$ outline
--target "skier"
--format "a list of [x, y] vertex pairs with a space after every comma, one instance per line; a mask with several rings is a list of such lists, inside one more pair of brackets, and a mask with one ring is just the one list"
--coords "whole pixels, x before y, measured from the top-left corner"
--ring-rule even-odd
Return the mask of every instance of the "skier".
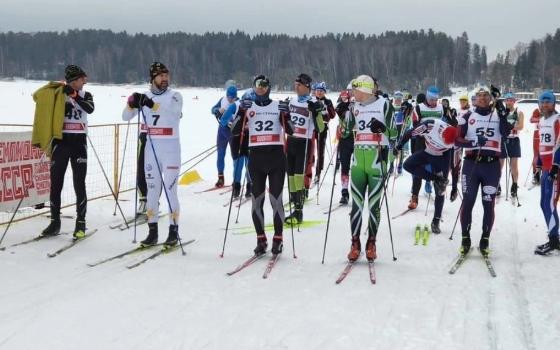
[[[451, 171], [452, 181], [450, 197], [450, 201], [453, 202], [455, 201], [458, 195], [458, 181], [461, 169], [462, 161], [462, 157], [463, 151], [461, 147], [455, 146], [453, 150], [453, 154], [451, 158]], [[457, 119], [462, 118], [471, 108], [469, 104], [469, 99], [467, 94], [464, 94], [459, 97], [460, 107], [457, 113]]]
[[270, 81], [266, 76], [260, 75], [255, 78], [253, 83], [255, 95], [254, 99], [243, 99], [237, 117], [233, 122], [232, 133], [240, 133], [247, 124], [249, 143], [249, 168], [250, 176], [253, 182], [252, 191], [252, 218], [257, 235], [257, 245], [254, 251], [255, 256], [265, 254], [268, 245], [265, 229], [263, 208], [266, 190], [266, 182], [268, 177], [268, 192], [273, 214], [274, 230], [273, 242], [271, 250], [272, 254], [281, 254], [283, 246], [283, 235], [284, 215], [282, 195], [286, 170], [286, 156], [284, 150], [284, 133], [293, 134], [293, 128], [290, 118], [289, 107], [287, 101], [274, 101], [270, 99]]
[[234, 86], [228, 86], [226, 90], [226, 95], [219, 100], [211, 109], [212, 114], [216, 117], [219, 125], [218, 128], [216, 141], [217, 149], [217, 160], [218, 180], [215, 185], [215, 186], [219, 188], [224, 186], [224, 179], [225, 157], [228, 143], [231, 138], [231, 134], [230, 130], [227, 126], [223, 126], [220, 122], [220, 120], [228, 108], [238, 100], [237, 95], [237, 88]]
[[352, 205], [350, 220], [352, 242], [350, 251], [347, 256], [349, 261], [356, 261], [359, 257], [361, 250], [360, 236], [362, 223], [362, 212], [367, 197], [368, 203], [368, 237], [365, 249], [367, 261], [372, 261], [377, 258], [376, 249], [376, 237], [380, 220], [380, 201], [387, 175], [387, 164], [389, 156], [389, 142], [394, 140], [397, 132], [395, 128], [390, 128], [393, 112], [391, 103], [386, 99], [375, 94], [378, 86], [375, 80], [367, 75], [361, 75], [352, 81], [353, 94], [356, 101], [350, 106], [350, 113], [347, 118], [346, 123], [347, 127], [355, 131], [355, 145], [351, 170], [351, 183]]
[[349, 118], [349, 110], [350, 104], [354, 102], [352, 95], [351, 84], [349, 88], [342, 91], [337, 101], [336, 112], [339, 117], [339, 124], [337, 128], [337, 134], [338, 144], [337, 148], [341, 169], [341, 197], [339, 204], [345, 205], [348, 204], [349, 198], [349, 193], [348, 189], [350, 173], [350, 164], [354, 148], [354, 132], [346, 123]]
[[548, 233], [548, 242], [537, 246], [534, 252], [539, 255], [549, 255], [556, 249], [560, 249], [558, 229], [559, 221], [557, 210], [559, 180], [558, 175], [558, 171], [560, 163], [560, 149], [558, 146], [558, 140], [560, 136], [560, 117], [555, 109], [555, 105], [556, 101], [555, 96], [551, 91], [545, 91], [539, 97], [539, 107], [542, 114], [538, 125], [539, 133], [539, 149], [538, 164], [542, 167], [541, 184], [541, 196], [540, 205], [544, 215]]
[[[438, 88], [434, 86], [430, 86], [427, 90], [424, 101], [421, 97], [417, 99], [417, 104], [413, 112], [412, 117], [413, 128], [419, 125], [419, 123], [425, 119], [441, 119], [444, 113], [443, 106], [438, 103], [439, 94], [440, 92]], [[418, 205], [418, 197], [422, 181], [420, 177], [413, 176], [413, 180], [411, 192], [412, 193], [408, 208], [411, 209], [416, 209]], [[414, 153], [425, 148], [424, 140], [420, 138], [413, 138], [411, 151]], [[432, 189], [430, 181], [426, 181], [425, 186], [425, 192], [431, 195]]]
[[[519, 173], [519, 159], [521, 156], [521, 149], [519, 133], [524, 127], [524, 116], [523, 112], [518, 110], [515, 106], [516, 101], [512, 93], [507, 93], [504, 95], [506, 108], [509, 110], [508, 121], [513, 127], [510, 133], [502, 142], [502, 152], [500, 158], [500, 165], [502, 170], [505, 162], [509, 157], [510, 161], [510, 169], [512, 180], [510, 192], [512, 198], [517, 198], [518, 181]], [[501, 192], [501, 187], [499, 184], [497, 195], [499, 196]]]
[[294, 134], [288, 136], [286, 153], [287, 159], [288, 186], [290, 195], [289, 199], [293, 206], [293, 211], [286, 219], [287, 223], [300, 224], [303, 220], [303, 207], [306, 196], [305, 195], [304, 173], [307, 162], [312, 153], [313, 147], [312, 139], [315, 129], [320, 133], [324, 130], [324, 123], [322, 115], [323, 104], [310, 96], [311, 82], [311, 78], [306, 74], [302, 73], [295, 79], [294, 86], [297, 97], [289, 100], [290, 115], [294, 128]]
[[91, 93], [84, 91], [83, 87], [87, 82], [87, 74], [77, 65], [67, 65], [65, 69], [65, 85], [63, 89], [65, 96], [65, 113], [61, 140], [53, 139], [52, 144], [51, 166], [50, 171], [50, 212], [51, 216], [50, 223], [42, 232], [42, 236], [54, 236], [59, 234], [61, 225], [60, 217], [61, 203], [61, 195], [66, 171], [69, 160], [72, 168], [73, 184], [76, 197], [76, 215], [75, 227], [73, 235], [74, 239], [85, 238], [86, 224], [87, 198], [85, 180], [87, 171], [87, 130], [88, 122], [87, 115], [94, 113], [94, 103]]
[[178, 178], [181, 162], [181, 155], [179, 125], [182, 114], [183, 98], [179, 92], [169, 88], [169, 71], [163, 63], [153, 62], [150, 66], [149, 72], [151, 85], [149, 90], [143, 93], [132, 93], [122, 114], [123, 121], [130, 120], [137, 115], [147, 124], [147, 140], [145, 152], [145, 165], [146, 181], [148, 186], [147, 209], [149, 232], [145, 240], [141, 242], [142, 247], [156, 245], [158, 240], [159, 199], [163, 191], [168, 202], [169, 210], [169, 231], [168, 236], [164, 244], [168, 247], [178, 244], [178, 223], [180, 208], [177, 193]]
[[421, 122], [413, 129], [405, 133], [394, 149], [394, 155], [397, 157], [403, 146], [413, 135], [418, 139], [423, 136], [425, 143], [425, 148], [416, 152], [407, 158], [404, 164], [404, 168], [414, 176], [429, 181], [433, 181], [436, 195], [435, 200], [435, 209], [433, 218], [431, 224], [431, 231], [436, 234], [441, 233], [440, 222], [445, 198], [444, 194], [448, 181], [448, 176], [451, 154], [448, 150], [452, 149], [457, 135], [456, 121], [445, 114], [441, 119], [435, 119], [427, 118]]
[[317, 143], [317, 159], [314, 183], [318, 185], [324, 165], [324, 157], [328, 134], [328, 122], [335, 117], [336, 113], [332, 101], [326, 97], [327, 87], [325, 82], [320, 82], [315, 84], [315, 98], [322, 103], [324, 107], [321, 112], [324, 124], [324, 129], [320, 134], [315, 131], [314, 136]]
[[[512, 127], [507, 121], [508, 111], [499, 99], [500, 91], [492, 86], [492, 91], [485, 87], [481, 87], [476, 90], [476, 106], [474, 111], [466, 113], [459, 119], [459, 135], [456, 140], [456, 145], [465, 149], [465, 154], [462, 172], [462, 189], [463, 197], [460, 214], [462, 231], [461, 254], [466, 255], [471, 247], [470, 233], [472, 220], [472, 212], [480, 186], [484, 211], [482, 226], [482, 233], [479, 245], [479, 249], [484, 256], [489, 256], [489, 239], [494, 221], [494, 214], [495, 198], [500, 175], [499, 157], [501, 152], [502, 135], [508, 135]], [[493, 106], [491, 106], [493, 96], [495, 100]]]

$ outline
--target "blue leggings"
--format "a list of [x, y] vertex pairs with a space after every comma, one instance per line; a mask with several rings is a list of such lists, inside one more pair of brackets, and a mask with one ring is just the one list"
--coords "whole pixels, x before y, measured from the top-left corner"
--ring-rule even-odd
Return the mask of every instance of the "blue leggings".
[[547, 226], [547, 230], [550, 238], [554, 238], [558, 237], [558, 226], [559, 219], [556, 206], [558, 201], [558, 186], [559, 180], [554, 181], [550, 176], [548, 170], [543, 170], [541, 178], [541, 197], [540, 204], [545, 220]]
[[220, 127], [218, 128], [216, 141], [217, 149], [217, 166], [218, 174], [223, 175], [224, 170], [225, 166], [225, 156], [228, 144], [231, 137], [231, 132], [228, 128]]

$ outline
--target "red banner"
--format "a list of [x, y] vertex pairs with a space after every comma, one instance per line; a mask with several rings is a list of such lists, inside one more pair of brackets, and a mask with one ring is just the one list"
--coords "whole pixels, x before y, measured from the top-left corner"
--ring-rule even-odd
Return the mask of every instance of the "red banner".
[[50, 162], [40, 149], [31, 145], [31, 132], [8, 132], [4, 133], [0, 133], [0, 211], [9, 212], [15, 209], [19, 201], [23, 198], [23, 201], [20, 207], [32, 206], [36, 204], [47, 202], [49, 200], [50, 188]]

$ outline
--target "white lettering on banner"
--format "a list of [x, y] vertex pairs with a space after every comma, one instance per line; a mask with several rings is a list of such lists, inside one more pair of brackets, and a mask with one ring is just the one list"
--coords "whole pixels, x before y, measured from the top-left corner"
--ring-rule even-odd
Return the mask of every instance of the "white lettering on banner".
[[22, 203], [20, 207], [30, 206], [48, 201], [50, 193], [50, 163], [48, 158], [43, 156], [43, 152], [38, 148], [31, 146], [31, 132], [7, 132], [5, 133], [0, 133], [0, 211], [6, 212], [13, 211], [16, 207], [19, 201], [23, 199]]

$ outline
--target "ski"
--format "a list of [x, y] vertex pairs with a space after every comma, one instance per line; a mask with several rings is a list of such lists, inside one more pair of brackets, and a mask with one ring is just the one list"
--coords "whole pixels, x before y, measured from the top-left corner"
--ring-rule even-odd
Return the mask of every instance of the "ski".
[[64, 246], [56, 251], [52, 253], [48, 253], [47, 256], [51, 258], [55, 257], [59, 255], [65, 251], [73, 247], [80, 242], [85, 240], [90, 237], [98, 231], [97, 229], [92, 229], [94, 230], [88, 230], [83, 238], [78, 239], [74, 239], [68, 244]]
[[[346, 204], [338, 204], [338, 205], [331, 209], [330, 212], [331, 213], [339, 209], [346, 207], [348, 207], [348, 205]], [[329, 210], [327, 208], [326, 211], [323, 212], [323, 214], [327, 215], [329, 214]]]
[[497, 277], [497, 275], [494, 268], [492, 263], [488, 255], [481, 252], [482, 257], [489, 272], [492, 277]]
[[200, 191], [196, 191], [193, 193], [197, 194], [200, 194], [214, 191], [222, 189], [226, 189], [230, 187], [231, 187], [231, 185], [227, 185], [227, 186], [218, 187], [214, 186], [205, 190]]
[[60, 234], [59, 232], [59, 234], [51, 236], [45, 236], [41, 235], [33, 237], [33, 238], [18, 242], [11, 245], [7, 247], [0, 247], [0, 251], [2, 251], [6, 250], [6, 248], [16, 247], [18, 246], [25, 245], [42, 240], [43, 239], [59, 236]]
[[177, 244], [173, 246], [169, 247], [163, 246], [163, 248], [143, 259], [134, 264], [127, 266], [128, 270], [129, 269], [135, 268], [145, 263], [150, 260], [152, 260], [159, 256], [164, 254], [168, 254], [179, 249], [182, 245], [183, 247], [185, 246], [194, 242], [195, 242], [195, 239], [193, 239], [188, 241], [181, 244], [181, 245]]
[[336, 284], [340, 284], [348, 275], [351, 271], [355, 263], [355, 261], [348, 261], [345, 267], [335, 282]]
[[[236, 209], [237, 208], [248, 202], [250, 199], [251, 201], [251, 197], [245, 197], [241, 199], [241, 202], [239, 202], [239, 197], [233, 199], [233, 203], [231, 204], [235, 204]], [[223, 207], [228, 207], [230, 203], [230, 201], [229, 201], [224, 204], [223, 203]]]
[[132, 249], [114, 256], [100, 260], [94, 263], [88, 263], [87, 265], [90, 267], [94, 267], [114, 260], [122, 258], [128, 255], [130, 255], [144, 251], [153, 248], [158, 247], [163, 245], [163, 243], [161, 243], [151, 246], [138, 246]]
[[273, 254], [268, 263], [264, 273], [262, 277], [264, 279], [268, 278], [268, 276], [271, 272], [276, 263], [279, 259], [281, 254]]
[[369, 275], [370, 281], [372, 284], [376, 284], [376, 275], [374, 265], [374, 261], [368, 261]]
[[[138, 214], [136, 218], [137, 224], [147, 222], [147, 215], [145, 214]], [[123, 230], [122, 228], [123, 226], [126, 230], [126, 226], [123, 222], [119, 222], [119, 223], [108, 226], [112, 229], [121, 228], [119, 229]], [[135, 219], [134, 215], [133, 217], [126, 218], [126, 223], [129, 225], [134, 224]]]
[[265, 254], [262, 254], [258, 255], [254, 255], [248, 259], [240, 265], [233, 270], [233, 271], [225, 273], [229, 276], [231, 276], [239, 272], [252, 264], [256, 261], [260, 259], [265, 256]]
[[219, 195], [224, 195], [230, 193], [233, 189], [230, 185], [226, 190], [219, 193]]
[[405, 215], [411, 211], [415, 209], [413, 209], [407, 208], [406, 210], [397, 215], [392, 217], [393, 220], [397, 218], [401, 217]]
[[449, 274], [455, 274], [455, 273], [462, 265], [466, 259], [468, 255], [468, 253], [466, 254], [460, 254], [458, 258], [457, 258], [449, 271]]

